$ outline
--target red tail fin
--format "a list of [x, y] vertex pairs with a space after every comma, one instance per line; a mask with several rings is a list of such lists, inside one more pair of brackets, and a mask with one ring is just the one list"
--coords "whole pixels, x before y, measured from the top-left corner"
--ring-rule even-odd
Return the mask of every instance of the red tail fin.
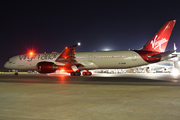
[[169, 38], [171, 34], [173, 28], [175, 24], [176, 20], [172, 20], [167, 22], [166, 23], [153, 37], [141, 50], [150, 51], [164, 52], [166, 48], [167, 44], [169, 40]]

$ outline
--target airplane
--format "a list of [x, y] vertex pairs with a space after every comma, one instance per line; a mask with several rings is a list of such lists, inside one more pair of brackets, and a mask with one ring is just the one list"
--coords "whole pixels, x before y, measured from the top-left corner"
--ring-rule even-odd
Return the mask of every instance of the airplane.
[[[92, 73], [88, 70], [99, 69], [124, 69], [129, 68], [146, 65], [158, 62], [172, 58], [177, 56], [172, 54], [176, 50], [172, 50], [165, 52], [166, 47], [170, 37], [172, 31], [175, 24], [176, 20], [173, 20], [166, 22], [162, 28], [140, 49], [136, 50], [131, 50], [109, 51], [104, 51], [82, 52], [75, 52], [75, 47], [79, 45], [79, 44], [74, 45], [69, 47], [67, 47], [60, 53], [55, 52], [51, 53], [47, 53], [35, 54], [32, 53], [28, 55], [28, 54], [19, 55], [12, 57], [5, 63], [4, 67], [8, 69], [17, 70], [36, 70], [40, 73], [45, 74], [49, 73], [53, 73], [57, 70], [62, 70], [68, 73], [72, 76], [79, 76], [82, 74], [83, 76], [88, 75], [92, 75]], [[18, 75], [18, 72], [15, 72], [15, 75]], [[82, 71], [86, 71], [87, 72], [82, 72]]]

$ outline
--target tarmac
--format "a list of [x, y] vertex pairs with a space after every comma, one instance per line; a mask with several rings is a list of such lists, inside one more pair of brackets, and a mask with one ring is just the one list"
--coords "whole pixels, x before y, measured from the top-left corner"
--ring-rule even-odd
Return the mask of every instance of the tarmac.
[[168, 73], [142, 74], [95, 74], [91, 76], [82, 76], [78, 77], [74, 76], [72, 77], [68, 75], [64, 74], [50, 74], [46, 75], [34, 74], [20, 74], [17, 76], [10, 74], [0, 74], [0, 120], [70, 120], [138, 120], [170, 120], [179, 120], [180, 116], [180, 75], [174, 76]]

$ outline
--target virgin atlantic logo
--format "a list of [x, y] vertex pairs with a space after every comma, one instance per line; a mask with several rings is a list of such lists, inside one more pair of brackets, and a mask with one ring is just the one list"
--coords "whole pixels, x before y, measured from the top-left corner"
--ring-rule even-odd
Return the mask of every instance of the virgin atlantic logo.
[[161, 47], [161, 45], [167, 42], [169, 40], [167, 40], [164, 38], [163, 38], [160, 40], [158, 40], [158, 35], [156, 35], [154, 39], [155, 40], [151, 40], [152, 48], [157, 49], [159, 46], [159, 50], [162, 51], [163, 51]]

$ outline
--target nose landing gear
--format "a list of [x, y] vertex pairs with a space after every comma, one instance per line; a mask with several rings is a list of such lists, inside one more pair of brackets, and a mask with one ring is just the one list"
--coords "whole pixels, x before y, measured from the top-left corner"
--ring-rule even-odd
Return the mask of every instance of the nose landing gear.
[[15, 71], [14, 75], [18, 75], [18, 70], [15, 70]]
[[15, 72], [14, 75], [18, 75], [18, 72]]

